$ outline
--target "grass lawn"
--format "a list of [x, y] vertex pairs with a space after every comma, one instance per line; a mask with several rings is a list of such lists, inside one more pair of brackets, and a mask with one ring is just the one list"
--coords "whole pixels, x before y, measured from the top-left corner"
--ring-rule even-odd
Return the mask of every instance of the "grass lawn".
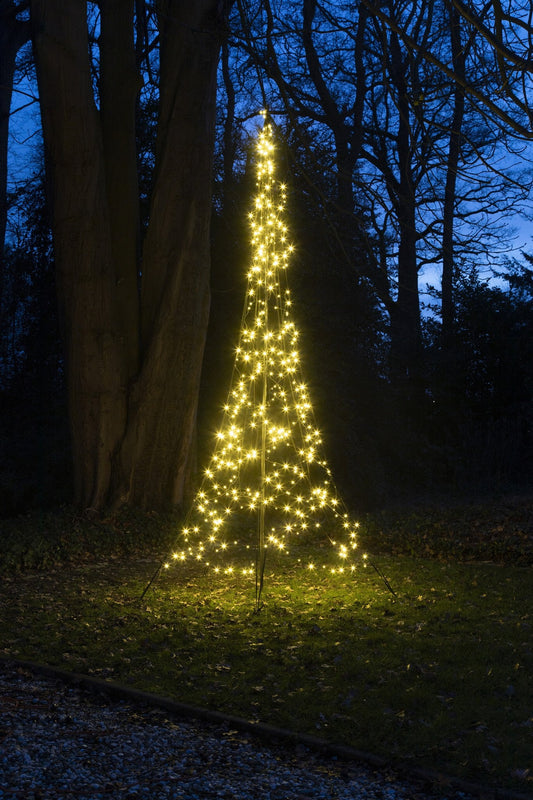
[[112, 523], [86, 523], [64, 513], [1, 523], [4, 560], [0, 560], [0, 653], [110, 679], [197, 705], [323, 737], [334, 742], [464, 778], [526, 794], [533, 791], [533, 681], [531, 501], [514, 503], [394, 515], [375, 515], [362, 521], [360, 537], [394, 590], [395, 597], [372, 567], [361, 568], [350, 578], [300, 570], [288, 558], [267, 567], [262, 609], [256, 613], [254, 579], [218, 578], [177, 569], [163, 573], [140, 602], [140, 596], [155, 568], [154, 551], [159, 530], [159, 549], [173, 525], [153, 518], [142, 536], [149, 553], [138, 551], [141, 532], [133, 518]]

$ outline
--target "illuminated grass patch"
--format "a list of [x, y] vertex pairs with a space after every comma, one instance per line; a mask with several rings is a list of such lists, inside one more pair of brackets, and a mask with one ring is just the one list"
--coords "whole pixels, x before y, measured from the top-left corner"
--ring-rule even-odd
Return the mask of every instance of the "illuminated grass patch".
[[187, 570], [181, 584], [165, 574], [139, 605], [139, 595], [154, 564], [144, 560], [131, 562], [118, 561], [5, 577], [0, 592], [2, 619], [2, 653], [38, 661], [105, 678], [248, 719], [271, 723], [393, 758], [523, 792], [530, 790], [530, 755], [533, 749], [532, 691], [528, 680], [533, 664], [529, 598], [533, 592], [533, 576], [528, 568], [484, 563], [448, 563], [397, 556], [383, 556], [379, 562], [398, 595], [397, 601], [374, 572], [362, 569], [356, 581], [290, 567], [269, 572], [263, 609], [257, 614], [252, 604], [253, 588], [231, 578], [215, 586], [209, 575]]

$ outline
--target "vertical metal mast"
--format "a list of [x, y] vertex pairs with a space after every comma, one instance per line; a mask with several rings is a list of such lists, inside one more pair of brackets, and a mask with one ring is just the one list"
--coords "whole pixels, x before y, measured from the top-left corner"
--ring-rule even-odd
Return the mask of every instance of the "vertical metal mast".
[[262, 411], [261, 444], [260, 464], [261, 472], [260, 476], [261, 486], [260, 503], [258, 525], [258, 556], [256, 580], [256, 606], [259, 607], [266, 559], [265, 531], [266, 497], [266, 451], [267, 425], [268, 379], [268, 340], [267, 335], [268, 311], [267, 293], [265, 289], [265, 313], [264, 317], [265, 327], [265, 338], [263, 354], [263, 362]]
[[[271, 206], [270, 198], [272, 183], [272, 176], [263, 163], [260, 173], [260, 185], [261, 195], [265, 195], [261, 207], [261, 224], [266, 252], [263, 257], [261, 275], [261, 281], [263, 297], [263, 344], [262, 367], [262, 412], [261, 435], [260, 470], [260, 504], [258, 518], [258, 554], [256, 566], [256, 607], [259, 608], [262, 590], [266, 557], [265, 527], [266, 505], [266, 466], [267, 432], [268, 376], [268, 352], [269, 340], [268, 333], [269, 311], [268, 307], [269, 279], [269, 267], [271, 259], [270, 248], [272, 244], [273, 231], [263, 227], [268, 220], [269, 210]], [[265, 117], [265, 126], [268, 124]]]

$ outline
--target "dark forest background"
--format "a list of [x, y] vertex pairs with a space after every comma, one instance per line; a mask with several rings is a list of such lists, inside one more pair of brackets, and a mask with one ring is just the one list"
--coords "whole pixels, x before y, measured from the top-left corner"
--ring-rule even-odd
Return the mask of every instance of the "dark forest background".
[[[263, 104], [269, 107], [278, 137], [279, 175], [289, 186], [287, 219], [295, 248], [289, 278], [302, 339], [304, 366], [334, 476], [349, 506], [359, 511], [415, 502], [530, 490], [533, 472], [533, 254], [512, 249], [517, 227], [530, 214], [532, 145], [526, 128], [513, 128], [475, 102], [362, 4], [358, 13], [347, 3], [289, 2], [278, 7], [270, 3], [232, 5], [220, 59], [211, 228], [211, 309], [199, 400], [197, 464], [206, 456], [228, 386], [244, 295], [249, 242], [247, 214], [254, 187], [249, 155]], [[23, 177], [11, 182], [3, 205], [6, 231], [0, 268], [0, 517], [71, 502], [73, 493], [62, 324], [58, 310], [50, 204], [40, 135], [25, 129], [18, 138], [33, 136], [33, 152]], [[417, 4], [392, 2], [381, 4], [409, 33], [465, 74], [489, 97], [500, 78], [497, 58], [490, 62], [482, 35], [454, 16], [454, 3]], [[137, 104], [137, 143], [141, 229], [147, 225], [158, 109], [157, 58], [140, 53], [141, 44], [156, 41], [158, 22], [147, 2], [137, 45], [144, 87]], [[10, 134], [23, 124], [16, 90], [36, 92], [27, 3], [0, 3], [1, 30], [14, 44]], [[98, 70], [99, 4], [87, 4], [92, 58]], [[19, 158], [10, 138], [10, 160]]]

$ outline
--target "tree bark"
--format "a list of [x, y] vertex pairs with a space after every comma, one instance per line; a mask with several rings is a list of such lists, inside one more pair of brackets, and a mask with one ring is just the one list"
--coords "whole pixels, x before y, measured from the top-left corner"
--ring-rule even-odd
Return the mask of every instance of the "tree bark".
[[59, 300], [64, 329], [70, 421], [74, 468], [75, 501], [82, 506], [100, 507], [106, 502], [111, 477], [112, 459], [124, 430], [126, 407], [123, 343], [119, 326], [115, 291], [117, 278], [114, 267], [106, 188], [103, 144], [99, 116], [94, 102], [88, 48], [85, 0], [32, 0], [31, 7], [33, 35], [47, 168], [52, 192], [52, 220]]
[[137, 210], [134, 201], [133, 115], [135, 75], [132, 30], [131, 2], [102, 2], [101, 113], [96, 110], [91, 82], [85, 1], [32, 0], [32, 20], [47, 162], [53, 188], [53, 226], [60, 298], [65, 322], [69, 398], [77, 503], [97, 509], [127, 503], [153, 509], [181, 505], [188, 484], [194, 450], [197, 401], [209, 303], [209, 231], [216, 90], [216, 75], [226, 4], [216, 0], [200, 0], [192, 4], [169, 0], [159, 3], [160, 63], [160, 107], [155, 174], [148, 227], [139, 273], [137, 269]]
[[106, 189], [109, 212], [112, 252], [116, 278], [116, 296], [125, 351], [127, 377], [130, 382], [138, 372], [140, 355], [139, 296], [140, 233], [136, 141], [136, 105], [140, 82], [136, 64], [134, 40], [134, 0], [100, 0], [101, 23], [100, 42], [100, 109], [104, 150]]
[[157, 506], [181, 504], [186, 494], [195, 451], [197, 400], [209, 310], [210, 224], [217, 68], [221, 41], [221, 17], [216, 3], [206, 0], [189, 6], [174, 0], [168, 0], [160, 5], [161, 69], [160, 119], [158, 129], [156, 175], [150, 211], [150, 220], [143, 251], [141, 305], [143, 362], [141, 371], [130, 396], [128, 428], [120, 455], [121, 480], [117, 500], [143, 506], [155, 502]]

